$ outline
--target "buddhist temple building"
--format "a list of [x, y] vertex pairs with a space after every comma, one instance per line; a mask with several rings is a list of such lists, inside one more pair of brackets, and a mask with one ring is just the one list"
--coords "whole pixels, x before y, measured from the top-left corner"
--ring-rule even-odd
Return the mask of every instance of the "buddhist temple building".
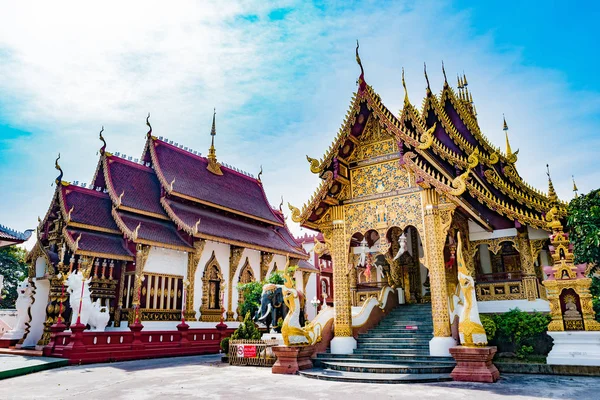
[[28, 230], [24, 232], [19, 232], [15, 230], [9, 228], [0, 224], [0, 248], [3, 247], [10, 246], [23, 243], [31, 237], [33, 230]]
[[296, 273], [297, 285], [305, 288], [311, 278], [316, 287], [315, 268], [307, 262], [308, 255], [296, 241], [286, 226], [282, 211], [269, 204], [260, 178], [218, 162], [215, 145], [216, 121], [213, 115], [211, 135], [212, 143], [207, 157], [169, 140], [154, 136], [150, 124], [140, 160], [108, 152], [102, 131], [99, 136], [102, 143], [96, 170], [89, 186], [65, 181], [57, 158], [56, 167], [61, 173], [56, 179], [56, 189], [45, 216], [39, 222], [36, 245], [27, 256], [31, 264], [30, 279], [36, 287], [36, 303], [42, 304], [41, 310], [32, 313], [32, 334], [24, 340], [31, 345], [48, 344], [52, 324], [56, 323], [60, 309], [68, 322], [71, 311], [61, 294], [62, 282], [60, 277], [82, 268], [91, 268], [91, 297], [108, 307], [110, 315], [109, 330], [125, 329], [134, 319], [135, 310], [139, 311], [141, 322], [149, 329], [175, 329], [184, 309], [187, 322], [193, 327], [214, 326], [223, 316], [231, 328], [242, 316], [238, 312], [240, 297], [238, 284], [265, 279], [272, 271], [283, 269], [287, 263], [298, 266]]
[[335, 306], [335, 337], [330, 345], [333, 353], [350, 353], [356, 345], [351, 330], [352, 309], [386, 286], [402, 289], [401, 303], [430, 303], [433, 320], [433, 338], [430, 343], [430, 355], [449, 356], [448, 349], [457, 343], [451, 336], [450, 299], [457, 289], [456, 232], [465, 237], [464, 252], [468, 271], [475, 280], [480, 313], [504, 312], [516, 307], [526, 311], [549, 311], [541, 266], [550, 264], [548, 227], [545, 215], [554, 205], [560, 218], [566, 216], [566, 204], [558, 200], [550, 181], [548, 194], [527, 185], [517, 171], [518, 150], [511, 149], [506, 120], [497, 128], [505, 130], [506, 144], [503, 150], [492, 144], [480, 129], [472, 93], [465, 75], [459, 76], [457, 87], [450, 86], [444, 70], [444, 82], [440, 94], [433, 93], [425, 70], [425, 94], [420, 111], [412, 104], [402, 77], [405, 90], [403, 107], [397, 114], [389, 110], [375, 90], [367, 82], [357, 49], [357, 60], [361, 70], [358, 86], [340, 130], [320, 159], [308, 157], [311, 171], [320, 177], [321, 183], [307, 202], [300, 208], [289, 205], [293, 220], [303, 227], [317, 231], [323, 240], [315, 240], [320, 259], [332, 263], [332, 288]]

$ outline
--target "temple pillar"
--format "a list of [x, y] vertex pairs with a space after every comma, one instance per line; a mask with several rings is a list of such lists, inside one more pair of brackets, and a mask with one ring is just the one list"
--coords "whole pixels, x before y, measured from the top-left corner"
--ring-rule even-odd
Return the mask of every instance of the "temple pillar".
[[149, 255], [150, 250], [151, 246], [140, 244], [136, 244], [136, 259], [135, 272], [133, 292], [132, 306], [135, 306], [136, 311], [135, 312], [137, 315], [134, 314], [133, 319], [129, 316], [129, 321], [133, 321], [134, 323], [138, 323], [142, 320], [142, 316], [139, 310], [140, 304], [140, 300], [141, 288], [143, 280], [143, 275], [144, 267]]
[[526, 231], [522, 233], [518, 233], [516, 243], [517, 249], [520, 255], [521, 266], [523, 273], [523, 287], [526, 298], [530, 301], [534, 301], [539, 298], [538, 291], [538, 287], [533, 255], [529, 238]]
[[228, 295], [228, 305], [226, 315], [226, 321], [235, 321], [234, 315], [235, 315], [232, 303], [233, 285], [233, 281], [235, 273], [240, 262], [243, 253], [244, 247], [230, 246], [229, 269]]
[[274, 254], [272, 253], [262, 252], [261, 250], [260, 256], [261, 254], [260, 271], [260, 281], [262, 281], [267, 278], [267, 274], [270, 264], [273, 260]]
[[356, 347], [356, 341], [352, 334], [352, 322], [350, 292], [348, 264], [348, 244], [346, 240], [345, 215], [343, 206], [335, 206], [331, 208], [332, 230], [332, 247], [331, 252], [333, 268], [335, 316], [334, 325], [334, 337], [331, 342], [331, 354], [351, 354]]
[[195, 281], [195, 277], [199, 261], [201, 257], [206, 241], [204, 240], [199, 240], [194, 242], [194, 251], [188, 253], [187, 278], [189, 284], [187, 288], [185, 307], [185, 318], [189, 321], [197, 321], [194, 303]]
[[448, 294], [443, 252], [447, 233], [452, 221], [455, 205], [447, 203], [440, 207], [438, 193], [433, 189], [425, 189], [423, 193], [425, 254], [430, 275], [430, 285], [434, 337], [430, 342], [430, 356], [450, 356], [449, 349], [457, 345], [451, 334], [448, 305]]

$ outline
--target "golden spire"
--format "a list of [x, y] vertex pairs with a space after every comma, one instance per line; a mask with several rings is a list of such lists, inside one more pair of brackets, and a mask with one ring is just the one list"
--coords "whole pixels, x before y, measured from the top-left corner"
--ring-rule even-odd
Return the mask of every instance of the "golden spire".
[[558, 204], [558, 197], [553, 186], [549, 170], [549, 166], [548, 164], [546, 165], [547, 169], [548, 183], [549, 187], [548, 192], [548, 197], [550, 205], [554, 205]]
[[463, 86], [466, 87], [468, 86], [468, 84], [466, 76], [464, 73], [464, 70], [463, 72]]
[[505, 118], [503, 113], [503, 131], [505, 132], [506, 144], [506, 152], [507, 160], [512, 163], [515, 163], [517, 160], [518, 149], [517, 151], [513, 153], [509, 142], [508, 131], [508, 126]]
[[442, 62], [442, 70], [444, 78], [444, 84], [447, 85], [448, 85], [448, 83], [445, 69], [443, 59]]
[[575, 192], [575, 197], [578, 197], [578, 189], [575, 182], [574, 176], [572, 174], [573, 190], [574, 194]]
[[58, 162], [60, 159], [60, 154], [59, 152], [58, 156], [55, 161], [55, 169], [59, 171], [59, 175], [55, 180], [55, 182], [58, 186], [62, 181], [63, 173], [62, 169], [58, 163]]
[[223, 175], [223, 174], [220, 168], [220, 165], [217, 161], [216, 152], [214, 145], [214, 138], [216, 135], [216, 108], [214, 109], [212, 125], [210, 136], [211, 134], [211, 146], [209, 150], [208, 159], [208, 164], [207, 169], [211, 172], [217, 175]]

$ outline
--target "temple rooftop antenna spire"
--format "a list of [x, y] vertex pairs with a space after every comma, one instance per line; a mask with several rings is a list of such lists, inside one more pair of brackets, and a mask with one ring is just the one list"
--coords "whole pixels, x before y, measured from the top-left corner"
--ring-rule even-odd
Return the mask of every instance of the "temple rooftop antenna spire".
[[408, 93], [405, 81], [404, 70], [404, 68], [402, 68], [402, 83], [404, 90], [405, 95], [404, 98], [404, 103], [407, 104], [409, 103]]
[[149, 128], [149, 132], [148, 130], [147, 135], [148, 138], [151, 137], [152, 133], [152, 129], [151, 125], [149, 121], [150, 115], [150, 113], [148, 113], [148, 115], [146, 119], [146, 124]]
[[55, 161], [55, 170], [56, 168], [59, 172], [59, 173], [58, 177], [55, 180], [55, 182], [58, 186], [62, 181], [63, 173], [62, 169], [58, 163], [59, 160], [61, 156], [60, 157], [60, 153], [59, 152], [58, 156]]
[[215, 147], [214, 146], [214, 139], [216, 135], [216, 107], [214, 110], [211, 131], [210, 133], [211, 137], [211, 146], [209, 150], [208, 159], [208, 164], [207, 169], [211, 172], [216, 175], [224, 175], [220, 168], [220, 165], [217, 160]]
[[578, 197], [578, 189], [573, 175], [572, 174], [573, 190], [574, 194], [575, 192], [575, 197]]
[[443, 60], [442, 61], [442, 70], [444, 78], [444, 85], [447, 86], [448, 84], [446, 73]]

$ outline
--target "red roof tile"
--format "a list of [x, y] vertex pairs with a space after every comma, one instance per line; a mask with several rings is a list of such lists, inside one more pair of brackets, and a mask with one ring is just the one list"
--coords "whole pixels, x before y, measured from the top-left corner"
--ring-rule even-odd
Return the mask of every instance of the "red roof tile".
[[71, 221], [77, 223], [118, 231], [118, 228], [111, 214], [112, 203], [108, 194], [90, 189], [79, 187], [75, 185], [61, 186], [61, 192], [67, 214], [73, 208], [71, 215]]
[[105, 254], [108, 256], [129, 257], [133, 257], [133, 255], [126, 247], [123, 237], [116, 235], [98, 232], [94, 232], [73, 228], [67, 228], [66, 232], [74, 242], [81, 234], [81, 238], [78, 243], [78, 250], [80, 251]]
[[138, 239], [161, 243], [167, 245], [191, 249], [193, 248], [187, 241], [182, 238], [173, 222], [161, 220], [153, 218], [122, 211], [118, 211], [117, 214], [130, 231], [135, 231], [139, 223], [141, 225], [138, 234]]
[[160, 204], [161, 188], [160, 184], [153, 169], [115, 156], [107, 156], [108, 176], [111, 185], [114, 190], [114, 195], [117, 199], [122, 193], [124, 193], [121, 199], [121, 205], [131, 208], [164, 216], [166, 215]]
[[288, 230], [285, 228], [261, 225], [220, 213], [201, 206], [195, 207], [167, 199], [166, 202], [173, 211], [175, 215], [187, 225], [193, 227], [200, 218], [201, 221], [198, 227], [198, 233], [237, 242], [252, 244], [292, 255], [301, 256], [307, 256], [304, 251], [294, 247], [287, 242], [282, 236], [281, 232]]
[[151, 143], [154, 147], [155, 157], [155, 170], [163, 176], [166, 182], [170, 184], [174, 178], [173, 191], [210, 204], [280, 225], [281, 221], [275, 214], [268, 202], [261, 183], [256, 179], [247, 176], [225, 167], [221, 168], [223, 175], [217, 176], [207, 170], [208, 161], [205, 157], [200, 157], [159, 140], [154, 139]]

